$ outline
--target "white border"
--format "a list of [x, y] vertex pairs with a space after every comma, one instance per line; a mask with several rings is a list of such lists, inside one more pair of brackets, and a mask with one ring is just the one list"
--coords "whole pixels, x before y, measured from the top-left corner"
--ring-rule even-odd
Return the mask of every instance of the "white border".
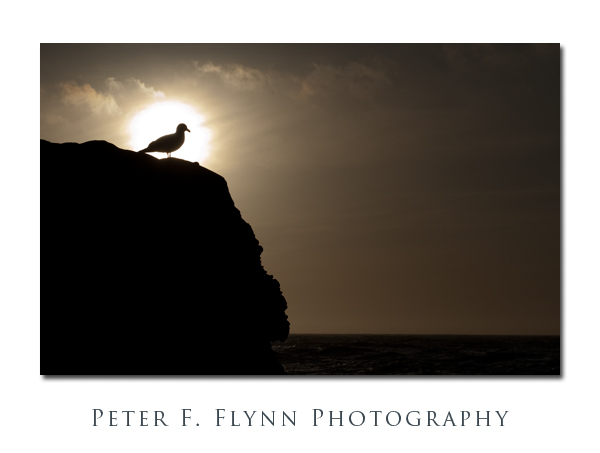
[[[598, 297], [598, 219], [597, 84], [596, 17], [588, 2], [570, 2], [568, 8], [541, 1], [391, 3], [378, 1], [358, 4], [338, 3], [225, 2], [209, 5], [192, 2], [159, 5], [110, 1], [85, 7], [81, 2], [48, 2], [40, 6], [11, 4], [5, 11], [11, 19], [3, 31], [3, 85], [9, 101], [3, 105], [3, 163], [0, 167], [2, 212], [2, 367], [1, 450], [6, 451], [116, 452], [123, 451], [325, 451], [374, 451], [385, 449], [423, 451], [586, 451], [594, 446], [597, 362], [595, 350]], [[563, 378], [452, 379], [422, 378], [192, 379], [48, 379], [38, 376], [39, 218], [39, 159], [33, 150], [37, 149], [36, 113], [39, 109], [39, 42], [72, 42], [87, 42], [325, 42], [560, 42], [563, 50], [564, 103], [563, 112]], [[217, 428], [211, 424], [214, 408], [234, 410], [295, 410], [302, 415], [314, 408], [349, 411], [358, 410], [483, 411], [508, 410], [505, 427], [313, 427], [298, 418], [298, 427]], [[91, 410], [97, 407], [112, 410], [164, 410], [168, 415], [188, 406], [198, 413], [200, 428], [92, 427]]]

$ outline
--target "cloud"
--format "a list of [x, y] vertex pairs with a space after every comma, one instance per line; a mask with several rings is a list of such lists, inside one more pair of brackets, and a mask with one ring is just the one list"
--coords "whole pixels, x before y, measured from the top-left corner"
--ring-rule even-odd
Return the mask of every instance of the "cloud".
[[200, 74], [212, 74], [217, 75], [226, 86], [242, 91], [251, 91], [260, 90], [271, 84], [271, 76], [257, 69], [247, 67], [238, 64], [222, 65], [216, 65], [209, 61], [201, 66], [198, 61], [192, 61], [193, 65]]
[[303, 98], [317, 96], [325, 96], [335, 93], [344, 93], [359, 97], [368, 97], [382, 86], [391, 83], [383, 71], [358, 63], [353, 62], [343, 66], [337, 66], [313, 64], [312, 70], [305, 76], [301, 77], [289, 74], [284, 74], [271, 70], [267, 72], [237, 64], [219, 65], [209, 62], [201, 64], [197, 61], [192, 61], [196, 71], [202, 75], [216, 75], [227, 87], [242, 91], [258, 91], [268, 87], [270, 90], [282, 92], [297, 98]]
[[390, 81], [384, 72], [356, 62], [352, 62], [345, 66], [320, 65], [314, 64], [313, 69], [307, 76], [299, 81], [300, 85], [300, 96], [325, 96], [336, 93], [347, 93], [354, 96], [363, 98], [369, 97], [382, 86], [390, 83]]
[[114, 115], [120, 113], [119, 107], [112, 94], [105, 95], [96, 91], [90, 84], [78, 85], [75, 83], [68, 82], [60, 84], [61, 92], [61, 100], [65, 105], [86, 106], [95, 114], [103, 114]]
[[67, 122], [61, 115], [51, 112], [53, 113], [49, 113], [44, 116], [46, 122], [51, 125], [62, 124], [68, 123]]
[[140, 79], [131, 78], [127, 81], [133, 82], [138, 88], [140, 90], [145, 94], [152, 97], [157, 98], [165, 98], [165, 94], [163, 92], [155, 90], [153, 87], [147, 87], [143, 81], [142, 83]]
[[[125, 81], [128, 85], [133, 84], [136, 90], [141, 91], [145, 95], [155, 98], [165, 98], [165, 94], [161, 91], [157, 91], [152, 87], [146, 86], [146, 84], [139, 79], [133, 78], [129, 78]], [[110, 92], [119, 92], [124, 95], [123, 90], [125, 87], [125, 83], [118, 81], [115, 77], [110, 77], [105, 80], [105, 84]]]
[[[104, 86], [102, 92], [94, 88], [88, 83], [80, 84], [73, 82], [59, 83], [59, 99], [64, 105], [71, 106], [86, 107], [93, 115], [106, 115], [113, 116], [127, 113], [145, 103], [166, 98], [165, 94], [146, 84], [139, 79], [129, 78], [121, 81], [114, 77], [109, 77], [104, 80]], [[48, 123], [59, 121], [55, 119], [48, 119]], [[44, 95], [42, 91], [40, 96]]]
[[105, 80], [105, 84], [107, 87], [109, 91], [118, 91], [122, 89], [123, 88], [123, 84], [115, 79], [114, 77], [110, 77]]

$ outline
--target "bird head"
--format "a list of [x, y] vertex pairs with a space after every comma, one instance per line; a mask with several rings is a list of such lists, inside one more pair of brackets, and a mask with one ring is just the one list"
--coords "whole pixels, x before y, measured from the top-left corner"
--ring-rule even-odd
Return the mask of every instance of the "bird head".
[[191, 133], [191, 132], [187, 127], [185, 124], [182, 123], [177, 126], [177, 133], [187, 131]]

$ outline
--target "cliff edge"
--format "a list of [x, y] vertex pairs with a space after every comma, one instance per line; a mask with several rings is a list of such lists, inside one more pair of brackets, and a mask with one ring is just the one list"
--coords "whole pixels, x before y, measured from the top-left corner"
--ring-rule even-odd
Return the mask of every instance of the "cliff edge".
[[198, 164], [174, 158], [159, 160], [151, 156], [124, 150], [104, 141], [56, 144], [41, 140], [42, 271], [41, 288], [41, 375], [108, 375], [281, 374], [283, 370], [271, 348], [271, 342], [288, 338], [289, 326], [285, 312], [287, 305], [277, 281], [264, 270], [260, 257], [262, 250], [250, 226], [243, 220], [230, 195], [225, 179]]

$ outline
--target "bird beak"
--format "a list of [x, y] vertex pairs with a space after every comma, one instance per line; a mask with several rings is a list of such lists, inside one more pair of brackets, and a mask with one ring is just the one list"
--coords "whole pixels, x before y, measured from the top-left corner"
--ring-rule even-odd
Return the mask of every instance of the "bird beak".
[[190, 130], [186, 128], [187, 131], [191, 133], [191, 131]]

